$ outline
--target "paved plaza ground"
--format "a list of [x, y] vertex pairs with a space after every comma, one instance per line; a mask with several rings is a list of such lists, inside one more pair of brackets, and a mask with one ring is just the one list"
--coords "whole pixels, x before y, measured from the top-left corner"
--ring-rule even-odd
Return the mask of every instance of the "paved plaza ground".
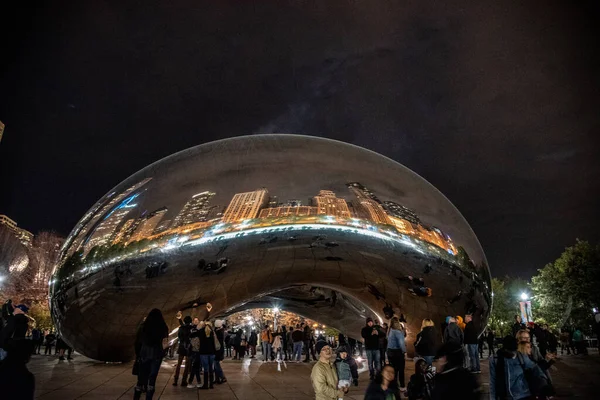
[[[175, 360], [167, 360], [163, 363], [158, 377], [155, 398], [164, 400], [209, 398], [213, 400], [228, 399], [251, 400], [274, 399], [313, 399], [314, 395], [310, 381], [310, 373], [313, 363], [263, 363], [255, 359], [242, 361], [224, 361], [223, 366], [228, 382], [222, 385], [216, 385], [214, 390], [200, 390], [177, 386], [172, 386]], [[34, 356], [29, 364], [29, 369], [36, 375], [36, 398], [43, 400], [96, 399], [133, 399], [133, 388], [135, 384], [135, 377], [131, 375], [131, 364], [106, 364], [94, 361], [76, 354], [74, 361], [58, 361], [56, 357]], [[552, 370], [552, 375], [558, 392], [556, 398], [597, 399], [600, 387], [600, 358], [595, 350], [588, 356], [563, 356]], [[368, 373], [361, 371], [359, 387], [352, 387], [347, 399], [362, 399], [368, 382]], [[479, 377], [484, 394], [483, 398], [489, 398], [489, 387], [488, 364], [486, 358], [482, 363], [482, 373]], [[413, 362], [407, 362], [406, 379], [414, 372]], [[455, 398], [460, 399], [459, 393]]]

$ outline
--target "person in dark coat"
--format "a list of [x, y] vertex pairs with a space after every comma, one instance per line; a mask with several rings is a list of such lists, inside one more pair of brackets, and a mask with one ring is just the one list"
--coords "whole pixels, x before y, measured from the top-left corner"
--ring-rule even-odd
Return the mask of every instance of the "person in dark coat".
[[186, 316], [183, 320], [184, 325], [180, 326], [178, 332], [178, 360], [176, 366], [173, 386], [177, 386], [182, 363], [185, 361], [185, 366], [181, 384], [184, 385], [187, 381], [192, 361], [191, 361], [190, 357], [191, 350], [190, 335], [192, 327], [192, 319], [190, 316]]
[[385, 335], [380, 326], [375, 324], [372, 318], [368, 317], [366, 320], [366, 326], [362, 328], [361, 333], [362, 338], [363, 338], [367, 354], [368, 363], [370, 378], [374, 379], [375, 375], [381, 370], [381, 364], [379, 346], [379, 338]]
[[367, 400], [388, 400], [392, 399], [397, 400], [401, 399], [400, 391], [395, 380], [395, 373], [394, 368], [390, 365], [386, 365], [375, 377], [368, 387], [364, 399]]
[[199, 329], [200, 348], [199, 352], [203, 370], [204, 372], [204, 380], [201, 389], [212, 389], [214, 380], [214, 365], [216, 353], [216, 338], [214, 330], [210, 322], [206, 321], [203, 328]]
[[434, 326], [434, 322], [430, 319], [423, 319], [421, 330], [417, 335], [415, 343], [415, 349], [418, 355], [420, 356], [431, 366], [435, 358], [439, 344], [439, 337]]
[[489, 356], [490, 357], [492, 356], [494, 352], [495, 342], [495, 335], [494, 331], [490, 329], [487, 333], [486, 340], [487, 340]]
[[149, 313], [145, 320], [137, 331], [135, 348], [136, 350], [136, 357], [139, 363], [139, 369], [137, 383], [134, 390], [134, 400], [139, 400], [144, 389], [146, 390], [146, 399], [151, 400], [155, 391], [156, 380], [161, 365], [164, 352], [164, 341], [168, 336], [168, 328], [165, 322], [161, 311], [157, 309], [153, 309]]
[[[250, 358], [255, 358], [256, 354], [256, 349], [258, 341], [258, 336], [257, 332], [253, 329], [248, 340], [248, 345], [249, 349], [248, 353], [250, 354]], [[242, 334], [241, 330], [237, 332], [240, 339], [240, 344], [241, 342], [241, 338]]]
[[467, 349], [469, 360], [469, 365], [472, 373], [481, 373], [479, 360], [478, 347], [478, 332], [476, 327], [472, 319], [472, 315], [468, 314], [465, 317], [465, 321], [466, 323], [464, 333], [464, 343]]
[[20, 339], [24, 339], [26, 335], [28, 328], [29, 319], [26, 314], [28, 311], [28, 307], [23, 304], [20, 304], [13, 308], [13, 314], [7, 316], [5, 326], [0, 331], [0, 361], [5, 357], [7, 352], [6, 349], [9, 345], [9, 340]]
[[458, 399], [465, 400], [479, 400], [481, 396], [479, 385], [474, 375], [463, 367], [463, 347], [455, 342], [449, 341], [444, 344], [437, 355], [443, 365], [440, 373], [436, 374], [434, 381], [434, 388], [432, 392], [432, 400]]
[[512, 326], [512, 336], [516, 336], [517, 332], [520, 330], [526, 329], [527, 328], [525, 324], [526, 323], [523, 323], [520, 315], [515, 315], [515, 321], [513, 325]]
[[4, 399], [17, 400], [33, 400], [35, 389], [35, 376], [28, 370], [26, 365], [30, 359], [33, 349], [34, 344], [31, 340], [21, 339], [12, 340], [6, 345], [7, 356], [0, 364], [0, 397]]

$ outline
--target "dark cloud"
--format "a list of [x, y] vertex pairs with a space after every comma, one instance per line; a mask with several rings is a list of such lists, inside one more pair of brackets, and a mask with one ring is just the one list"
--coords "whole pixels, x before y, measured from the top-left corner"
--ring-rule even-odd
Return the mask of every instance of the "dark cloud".
[[[12, 17], [15, 26], [2, 25], [3, 63], [0, 78], [0, 118], [7, 126], [0, 148], [1, 210], [30, 230], [55, 229], [66, 234], [86, 209], [117, 183], [148, 164], [177, 151], [212, 140], [260, 132], [304, 133], [341, 140], [374, 150], [408, 166], [440, 189], [462, 211], [481, 241], [495, 272], [528, 274], [554, 258], [577, 237], [598, 241], [596, 223], [600, 218], [596, 200], [599, 192], [598, 141], [599, 36], [595, 26], [598, 5], [534, 2], [475, 4], [471, 2], [352, 2], [332, 0], [313, 4], [293, 1], [257, 4], [250, 2], [188, 2], [146, 4], [61, 2], [50, 5], [17, 5], [1, 13]], [[231, 170], [239, 171], [236, 159]]]

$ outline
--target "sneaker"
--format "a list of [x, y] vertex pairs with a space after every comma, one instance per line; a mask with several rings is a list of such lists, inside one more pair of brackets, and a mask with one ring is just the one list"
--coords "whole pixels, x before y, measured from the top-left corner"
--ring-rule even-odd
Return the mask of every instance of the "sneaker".
[[402, 392], [406, 392], [407, 388], [406, 390], [406, 387], [400, 387], [400, 391]]
[[198, 388], [203, 387], [201, 386], [203, 385], [199, 384], [194, 385], [197, 387], [195, 388]]
[[194, 385], [191, 383], [187, 385], [187, 388], [191, 389], [196, 388], [196, 385]]

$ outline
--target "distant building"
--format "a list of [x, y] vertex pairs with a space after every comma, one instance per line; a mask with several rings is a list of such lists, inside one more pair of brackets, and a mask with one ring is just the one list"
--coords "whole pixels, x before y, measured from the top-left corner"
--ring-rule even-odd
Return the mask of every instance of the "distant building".
[[303, 216], [318, 215], [318, 208], [309, 206], [280, 206], [282, 207], [267, 208], [260, 210], [259, 218], [279, 217], [292, 216]]
[[223, 216], [223, 222], [234, 222], [257, 217], [261, 209], [267, 205], [268, 201], [268, 190], [264, 188], [250, 192], [240, 193], [234, 195]]
[[176, 228], [185, 225], [193, 223], [206, 221], [211, 208], [209, 205], [210, 200], [215, 196], [214, 192], [206, 191], [194, 195], [184, 206], [178, 215], [175, 217], [172, 228]]
[[153, 234], [154, 230], [168, 210], [166, 207], [162, 207], [148, 214], [143, 217], [129, 241], [129, 242], [133, 242], [141, 240], [147, 238]]
[[5, 215], [0, 215], [0, 225], [5, 226], [9, 230], [14, 233], [15, 237], [25, 246], [30, 247], [32, 243], [34, 235], [30, 232], [24, 229], [18, 227], [16, 222], [7, 216]]
[[280, 204], [278, 201], [278, 197], [276, 196], [272, 196], [269, 198], [268, 207], [270, 208], [274, 208], [279, 206]]
[[347, 204], [345, 200], [337, 197], [333, 191], [325, 190], [321, 190], [317, 196], [313, 197], [313, 204], [317, 209], [317, 213], [327, 215], [346, 218], [350, 218], [350, 212]]
[[294, 207], [298, 207], [302, 206], [302, 201], [300, 200], [294, 199], [290, 199], [282, 206]]
[[129, 213], [133, 207], [123, 207], [115, 210], [104, 220], [100, 223], [88, 241], [85, 246], [85, 251], [86, 253], [95, 246], [104, 246], [112, 243], [117, 233], [118, 227]]
[[392, 224], [388, 216], [382, 206], [376, 201], [369, 198], [362, 197], [352, 201], [357, 214], [361, 218], [369, 220], [375, 223], [382, 224]]
[[380, 204], [383, 203], [379, 199], [374, 193], [359, 182], [351, 182], [346, 184], [346, 185], [354, 195], [358, 198], [370, 199]]
[[388, 215], [398, 218], [404, 219], [414, 224], [422, 224], [417, 214], [412, 210], [398, 203], [391, 201], [384, 201], [383, 206], [386, 211]]

